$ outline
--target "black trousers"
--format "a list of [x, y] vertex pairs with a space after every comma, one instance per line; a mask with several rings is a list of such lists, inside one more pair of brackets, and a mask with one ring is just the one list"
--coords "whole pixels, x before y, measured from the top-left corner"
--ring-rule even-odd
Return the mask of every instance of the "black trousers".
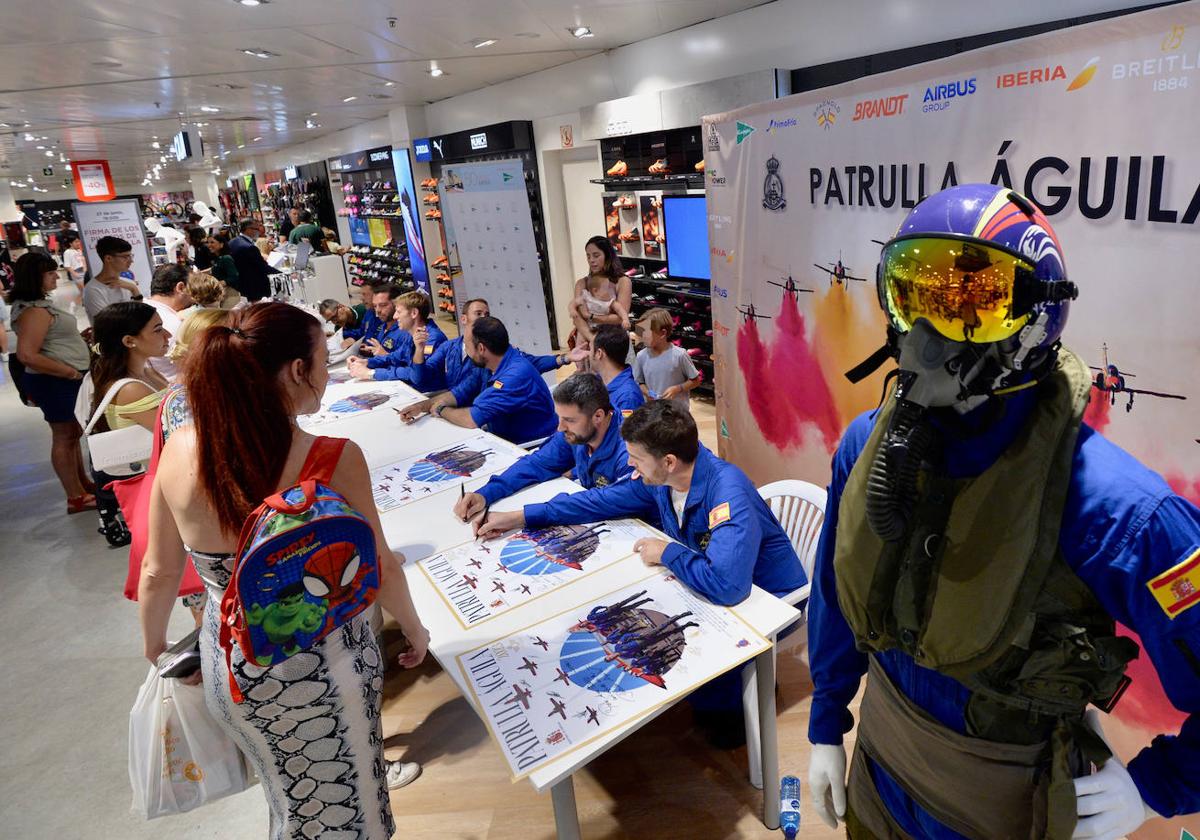
[[114, 492], [105, 486], [111, 482], [128, 478], [133, 476], [115, 476], [102, 471], [91, 469], [92, 475], [97, 488], [95, 494], [97, 502], [97, 509], [102, 525], [107, 525], [120, 517], [120, 508]]

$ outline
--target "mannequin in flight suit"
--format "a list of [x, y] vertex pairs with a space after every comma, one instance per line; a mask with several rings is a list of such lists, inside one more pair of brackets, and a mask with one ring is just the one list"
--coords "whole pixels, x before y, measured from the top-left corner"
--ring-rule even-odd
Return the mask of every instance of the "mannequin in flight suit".
[[[880, 408], [853, 421], [834, 456], [824, 527], [818, 548], [809, 617], [814, 693], [809, 734], [813, 749], [808, 775], [817, 811], [831, 827], [842, 817], [851, 838], [1122, 837], [1153, 817], [1200, 812], [1200, 608], [1200, 511], [1139, 462], [1081, 422], [1091, 389], [1089, 370], [1059, 342], [1076, 286], [1067, 280], [1060, 244], [1046, 219], [1027, 199], [1002, 187], [968, 183], [919, 202], [882, 250], [876, 285], [889, 323], [889, 346], [851, 374], [864, 376], [889, 356], [898, 356], [897, 382]], [[1127, 662], [1148, 655], [1173, 705], [1190, 716], [1178, 734], [1162, 733], [1124, 768], [1097, 732], [1099, 713], [1119, 703]], [[842, 737], [855, 723], [847, 707], [868, 673], [848, 783]], [[1115, 621], [1136, 631], [1143, 647], [1115, 634]]]

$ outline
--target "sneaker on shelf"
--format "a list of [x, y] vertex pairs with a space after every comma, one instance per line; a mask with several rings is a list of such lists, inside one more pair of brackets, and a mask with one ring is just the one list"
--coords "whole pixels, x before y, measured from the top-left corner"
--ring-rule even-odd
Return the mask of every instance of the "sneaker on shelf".
[[648, 169], [649, 174], [656, 175], [663, 175], [670, 174], [671, 170], [667, 163], [666, 159], [660, 159], [655, 161]]
[[430, 205], [436, 205], [440, 203], [440, 197], [435, 193], [431, 193], [423, 197], [423, 203]]
[[632, 196], [624, 195], [613, 201], [611, 207], [618, 209], [636, 209], [637, 203]]
[[703, 352], [701, 348], [697, 347], [686, 348], [686, 354], [690, 357], [696, 357], [701, 356]]
[[702, 158], [700, 161], [696, 163], [693, 170], [702, 174], [705, 170], [706, 167], [705, 162]]
[[431, 267], [436, 268], [440, 268], [450, 265], [447, 257], [443, 255], [439, 257], [431, 263]]
[[393, 761], [388, 763], [386, 774], [387, 790], [394, 790], [405, 787], [421, 775], [421, 765], [415, 762], [407, 762]]
[[606, 171], [606, 175], [610, 177], [622, 177], [628, 175], [628, 166], [625, 161], [619, 160], [611, 167]]
[[663, 268], [650, 274], [653, 279], [663, 280], [667, 279], [668, 275], [667, 269]]

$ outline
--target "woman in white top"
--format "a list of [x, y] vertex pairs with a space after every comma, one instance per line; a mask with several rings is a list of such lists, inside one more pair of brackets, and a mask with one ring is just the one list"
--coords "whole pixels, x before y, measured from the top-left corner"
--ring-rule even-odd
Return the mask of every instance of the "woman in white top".
[[76, 234], [64, 234], [64, 239], [71, 237], [62, 252], [62, 261], [69, 279], [76, 287], [81, 297], [83, 293], [86, 269], [82, 239]]
[[602, 324], [621, 324], [625, 330], [630, 329], [629, 313], [632, 300], [632, 285], [630, 279], [622, 274], [621, 262], [609, 240], [603, 236], [594, 236], [584, 246], [589, 268], [589, 275], [577, 281], [575, 289], [575, 297], [571, 305], [570, 314], [575, 327], [576, 342], [588, 346], [593, 339], [595, 328]]

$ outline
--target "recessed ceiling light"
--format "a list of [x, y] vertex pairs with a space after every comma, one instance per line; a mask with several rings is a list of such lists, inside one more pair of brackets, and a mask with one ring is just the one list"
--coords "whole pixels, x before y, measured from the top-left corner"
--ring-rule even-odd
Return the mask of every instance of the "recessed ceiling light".
[[33, 134], [26, 133], [24, 136], [24, 140], [27, 142], [32, 142], [36, 139]]
[[252, 139], [252, 142], [259, 142], [263, 139], [260, 135], [260, 137], [256, 137]]
[[575, 37], [580, 39], [594, 37], [594, 34], [589, 27], [580, 25], [582, 26], [568, 27], [568, 31]]
[[396, 83], [393, 81], [388, 81], [384, 83], [385, 88], [386, 87], [394, 87]]
[[153, 149], [159, 149], [160, 147], [160, 143], [156, 140], [151, 143], [152, 150]]
[[46, 147], [43, 145], [40, 145], [36, 146], [37, 150], [45, 150]]
[[315, 117], [318, 116], [318, 112], [312, 112], [308, 115], [311, 117]]
[[46, 150], [45, 153], [46, 156], [52, 158], [54, 157], [54, 152], [50, 150]]
[[349, 96], [342, 99], [343, 102], [346, 103], [354, 101], [359, 97], [353, 95]]
[[197, 127], [206, 127], [210, 124], [207, 122], [196, 122], [193, 124]]
[[245, 48], [240, 51], [244, 54], [261, 59], [267, 59], [279, 57], [279, 54], [260, 48]]
[[246, 7], [255, 7], [267, 4], [270, 0], [236, 0], [237, 3]]
[[497, 43], [497, 39], [483, 39], [472, 43], [472, 46], [477, 49], [487, 47], [493, 45]]
[[206, 113], [217, 113], [221, 110], [219, 108], [208, 106], [200, 106], [199, 110]]
[[239, 149], [243, 149], [245, 146], [245, 144], [238, 144], [237, 148]]
[[432, 76], [436, 78], [445, 75], [445, 71], [437, 67], [433, 67], [427, 72]]

